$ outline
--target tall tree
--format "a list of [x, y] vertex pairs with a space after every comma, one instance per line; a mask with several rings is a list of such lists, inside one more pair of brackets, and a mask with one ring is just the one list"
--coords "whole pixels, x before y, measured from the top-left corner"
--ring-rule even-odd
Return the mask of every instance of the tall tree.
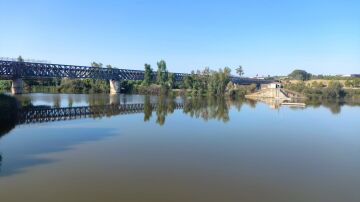
[[157, 83], [161, 85], [161, 86], [165, 86], [166, 82], [168, 79], [168, 74], [167, 70], [166, 63], [164, 60], [160, 60], [162, 61], [157, 62], [158, 69], [157, 70]]
[[170, 89], [172, 89], [175, 85], [175, 75], [173, 73], [169, 73], [168, 76], [168, 81], [167, 82]]
[[19, 57], [18, 55], [17, 61], [20, 62], [24, 62], [24, 60], [21, 55]]
[[236, 73], [241, 77], [243, 74], [244, 76], [244, 71], [242, 66], [241, 65], [237, 68], [236, 69]]
[[150, 65], [149, 64], [145, 64], [144, 67], [145, 68], [144, 75], [143, 85], [149, 86], [151, 83], [152, 77], [152, 73], [153, 71]]

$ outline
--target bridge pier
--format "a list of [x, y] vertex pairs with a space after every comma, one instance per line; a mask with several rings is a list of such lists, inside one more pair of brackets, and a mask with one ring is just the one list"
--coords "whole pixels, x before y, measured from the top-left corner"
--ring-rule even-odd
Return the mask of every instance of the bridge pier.
[[119, 94], [120, 92], [121, 87], [120, 86], [120, 81], [114, 80], [110, 80], [110, 94]]
[[120, 103], [120, 95], [116, 94], [110, 94], [109, 97], [110, 97], [109, 102], [110, 100], [109, 104], [112, 105], [119, 105]]
[[12, 94], [22, 94], [23, 92], [23, 80], [19, 78], [20, 79], [13, 79], [12, 81], [12, 85], [11, 90]]

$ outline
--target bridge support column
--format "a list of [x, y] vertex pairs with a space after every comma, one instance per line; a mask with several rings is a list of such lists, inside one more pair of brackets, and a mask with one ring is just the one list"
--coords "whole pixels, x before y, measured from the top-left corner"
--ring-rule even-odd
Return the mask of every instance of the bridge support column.
[[12, 85], [11, 90], [12, 94], [22, 94], [23, 92], [23, 80], [21, 79], [15, 79], [13, 80], [12, 81]]
[[113, 105], [119, 105], [120, 103], [120, 95], [116, 94], [111, 94], [109, 95], [110, 99], [109, 98], [110, 103], [108, 104]]
[[110, 80], [110, 94], [119, 94], [120, 92], [120, 88], [121, 90], [120, 85], [120, 81], [112, 80]]

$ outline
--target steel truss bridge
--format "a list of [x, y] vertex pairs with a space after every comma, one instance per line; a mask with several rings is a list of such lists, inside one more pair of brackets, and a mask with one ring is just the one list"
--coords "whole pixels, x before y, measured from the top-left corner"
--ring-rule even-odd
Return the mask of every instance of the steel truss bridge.
[[[54, 108], [43, 106], [24, 108], [19, 111], [18, 115], [17, 124], [30, 124], [48, 122], [61, 121], [79, 119], [87, 118], [108, 117], [116, 115], [131, 114], [140, 113], [144, 113], [144, 110], [154, 111], [158, 109], [158, 105], [152, 103], [150, 104], [114, 104], [94, 106], [68, 107], [58, 108]], [[172, 108], [173, 109], [183, 109], [183, 104], [174, 102]]]
[[[123, 80], [144, 80], [144, 71], [140, 70], [123, 69], [113, 68], [100, 68], [88, 66], [67, 65], [59, 64], [38, 63], [34, 62], [21, 62], [4, 60], [0, 60], [0, 79], [7, 79], [11, 80], [20, 79], [30, 79], [53, 78], [69, 78], [76, 79], [74, 78], [83, 79], [88, 78], [104, 80], [122, 81]], [[230, 79], [233, 83], [246, 85], [254, 83], [259, 84], [269, 83], [273, 81], [247, 78], [242, 78], [234, 76], [231, 76]], [[175, 81], [182, 81], [185, 76], [190, 75], [183, 73], [173, 73]], [[157, 77], [156, 76], [156, 72], [153, 72], [153, 78]]]

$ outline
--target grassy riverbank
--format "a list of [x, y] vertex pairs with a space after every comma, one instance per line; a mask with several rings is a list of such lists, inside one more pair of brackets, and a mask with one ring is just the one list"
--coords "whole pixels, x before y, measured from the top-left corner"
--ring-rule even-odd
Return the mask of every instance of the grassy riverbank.
[[288, 82], [284, 83], [284, 88], [298, 92], [303, 94], [309, 98], [311, 99], [314, 98], [327, 98], [325, 99], [334, 98], [338, 99], [341, 98], [360, 98], [360, 89], [352, 88], [345, 88], [343, 84], [339, 81], [335, 80], [331, 80], [329, 81], [320, 83], [316, 81], [312, 81], [304, 82], [305, 81]]

